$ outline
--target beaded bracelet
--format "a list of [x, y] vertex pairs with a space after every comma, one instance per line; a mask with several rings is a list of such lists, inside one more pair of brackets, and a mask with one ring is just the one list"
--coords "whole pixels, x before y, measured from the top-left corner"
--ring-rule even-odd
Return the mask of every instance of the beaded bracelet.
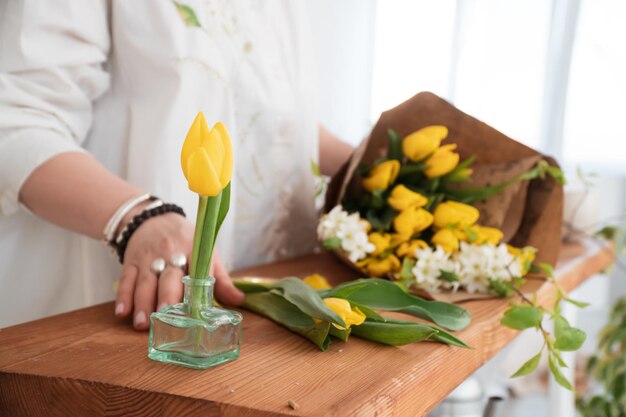
[[120, 235], [116, 244], [116, 249], [119, 260], [123, 265], [125, 251], [129, 241], [134, 232], [147, 220], [150, 218], [172, 212], [177, 213], [185, 217], [185, 214], [182, 208], [174, 204], [166, 203], [154, 208], [146, 209], [132, 218], [124, 230]]

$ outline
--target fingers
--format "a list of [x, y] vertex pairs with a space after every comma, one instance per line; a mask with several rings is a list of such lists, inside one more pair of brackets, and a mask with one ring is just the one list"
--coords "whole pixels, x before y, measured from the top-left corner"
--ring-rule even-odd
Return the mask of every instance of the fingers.
[[137, 280], [138, 268], [134, 265], [124, 265], [120, 279], [119, 287], [117, 292], [115, 308], [115, 315], [122, 318], [127, 317], [133, 310], [133, 304], [135, 289], [135, 285]]
[[156, 302], [157, 278], [153, 273], [149, 271], [149, 268], [144, 268], [139, 273], [134, 298], [135, 305], [134, 318], [134, 326], [136, 330], [147, 330], [149, 327], [149, 316], [154, 310]]
[[158, 282], [158, 298], [157, 311], [159, 311], [166, 306], [176, 304], [182, 300], [183, 292], [182, 278], [183, 274], [182, 269], [178, 267], [168, 266], [159, 277]]
[[215, 288], [215, 293], [218, 300], [226, 304], [236, 306], [242, 304], [245, 298], [244, 293], [235, 287], [227, 271], [217, 257], [214, 258], [214, 275], [216, 279]]

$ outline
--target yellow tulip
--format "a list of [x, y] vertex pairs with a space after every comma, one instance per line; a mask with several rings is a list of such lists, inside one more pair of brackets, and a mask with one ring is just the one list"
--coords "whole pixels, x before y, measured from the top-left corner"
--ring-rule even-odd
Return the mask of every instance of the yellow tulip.
[[221, 122], [216, 123], [209, 131], [204, 115], [201, 111], [196, 117], [187, 135], [182, 148], [181, 157], [181, 166], [190, 190], [204, 196], [215, 196], [228, 185], [231, 179], [233, 166], [232, 147], [228, 132]]
[[398, 258], [394, 255], [389, 255], [382, 259], [374, 257], [369, 257], [357, 263], [357, 267], [358, 266], [365, 269], [370, 276], [375, 277], [382, 277], [392, 272], [396, 272], [400, 270], [401, 264]]
[[324, 276], [317, 274], [313, 274], [304, 278], [303, 281], [307, 284], [313, 288], [317, 290], [330, 289], [332, 287]]
[[407, 234], [395, 233], [391, 234], [391, 238], [390, 245], [394, 247], [395, 247], [403, 243], [408, 242], [411, 238], [412, 232]]
[[340, 298], [330, 297], [323, 300], [324, 304], [331, 310], [338, 314], [347, 326], [345, 328], [333, 323], [336, 328], [343, 330], [352, 326], [356, 326], [362, 324], [365, 320], [366, 316], [357, 307], [353, 308], [347, 300]]
[[419, 249], [423, 249], [428, 247], [428, 244], [424, 241], [420, 239], [416, 239], [409, 242], [405, 242], [400, 245], [396, 250], [396, 254], [400, 257], [404, 257], [415, 258], [415, 251]]
[[444, 228], [448, 226], [456, 227], [461, 229], [469, 227], [475, 224], [479, 217], [480, 213], [476, 208], [470, 205], [453, 201], [446, 201], [439, 204], [434, 211], [434, 225], [438, 228]]
[[495, 228], [490, 227], [478, 226], [477, 225], [470, 229], [475, 233], [476, 237], [474, 243], [481, 244], [489, 243], [487, 244], [497, 245], [503, 237], [503, 233], [499, 230]]
[[375, 246], [375, 250], [370, 254], [374, 256], [379, 255], [385, 251], [390, 245], [391, 241], [391, 235], [387, 234], [383, 234], [378, 232], [370, 233], [368, 237], [370, 243], [371, 243]]
[[456, 147], [456, 143], [442, 146], [433, 152], [433, 153], [426, 161], [426, 167], [424, 174], [429, 178], [436, 178], [447, 174], [453, 170], [458, 165], [460, 157], [458, 153], [452, 152]]
[[380, 190], [385, 190], [395, 181], [400, 169], [400, 162], [396, 160], [391, 160], [380, 163], [372, 169], [368, 177], [363, 180], [363, 187], [369, 191]]
[[419, 193], [412, 190], [401, 184], [394, 187], [390, 195], [387, 200], [390, 206], [399, 211], [402, 211], [410, 207], [420, 208], [424, 206], [428, 203], [428, 199]]
[[456, 251], [459, 247], [459, 240], [451, 230], [447, 229], [441, 229], [435, 233], [431, 239], [431, 242], [437, 246], [442, 248], [446, 252], [450, 253]]
[[416, 162], [424, 159], [438, 148], [442, 140], [446, 138], [448, 134], [448, 130], [445, 126], [433, 125], [421, 129], [405, 137], [402, 143], [403, 154], [412, 161]]
[[410, 208], [403, 211], [394, 218], [393, 223], [395, 229], [400, 235], [409, 236], [427, 229], [433, 222], [433, 215], [425, 209], [419, 208]]

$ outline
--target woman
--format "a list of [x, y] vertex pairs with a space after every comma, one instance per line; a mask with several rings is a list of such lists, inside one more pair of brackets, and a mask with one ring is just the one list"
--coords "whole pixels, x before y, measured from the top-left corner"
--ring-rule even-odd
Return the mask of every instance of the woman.
[[[203, 111], [211, 125], [220, 119], [229, 129], [236, 159], [231, 211], [222, 229], [218, 245], [221, 257], [215, 261], [217, 299], [229, 304], [241, 303], [243, 296], [231, 283], [226, 270], [306, 253], [315, 244], [314, 178], [309, 168], [320, 156], [322, 173], [332, 174], [350, 154], [350, 148], [317, 127], [310, 64], [307, 60], [301, 4], [291, 1], [196, 1], [185, 4], [167, 0], [65, 0], [52, 3], [39, 0], [8, 0], [0, 5], [0, 223], [2, 274], [0, 278], [0, 327], [114, 298], [113, 282], [120, 277], [115, 313], [118, 317], [132, 316], [135, 329], [146, 330], [150, 312], [182, 299], [181, 269], [170, 262], [161, 273], [153, 264], [155, 259], [190, 253], [196, 203], [193, 192], [188, 191], [179, 166], [179, 149], [196, 112]], [[187, 219], [173, 212], [150, 218], [139, 227], [128, 242], [121, 267], [100, 242], [110, 219], [126, 204], [146, 192], [184, 208]], [[123, 216], [114, 232], [117, 236], [131, 219], [151, 203], [143, 200]]]

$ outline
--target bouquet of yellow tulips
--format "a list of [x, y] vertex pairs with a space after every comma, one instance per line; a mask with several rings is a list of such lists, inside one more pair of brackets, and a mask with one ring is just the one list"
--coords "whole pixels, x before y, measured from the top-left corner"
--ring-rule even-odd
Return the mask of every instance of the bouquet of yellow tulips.
[[[509, 138], [430, 93], [421, 93], [383, 114], [371, 134], [356, 151], [351, 159], [331, 181], [327, 192], [326, 214], [321, 217], [318, 227], [318, 236], [323, 245], [365, 276], [390, 278], [400, 281], [389, 284], [425, 293], [437, 300], [459, 301], [493, 294], [501, 296], [519, 295], [518, 302], [512, 302], [500, 321], [503, 326], [518, 330], [536, 328], [546, 341], [540, 352], [528, 360], [513, 376], [521, 376], [534, 372], [545, 352], [555, 381], [569, 389], [573, 389], [560, 370], [565, 366], [560, 352], [579, 350], [585, 339], [585, 333], [569, 324], [559, 311], [561, 300], [583, 308], [585, 304], [568, 298], [556, 282], [550, 264], [555, 264], [560, 246], [564, 176], [555, 161]], [[537, 304], [535, 297], [527, 297], [520, 288], [528, 271], [539, 272], [557, 288], [554, 304], [549, 308]], [[545, 317], [555, 321], [552, 334], [542, 325]], [[382, 280], [367, 277], [359, 281]]]
[[[423, 93], [383, 115], [371, 135], [331, 184], [326, 214], [321, 217], [318, 227], [318, 236], [323, 246], [334, 251], [343, 260], [366, 276], [396, 279], [409, 288], [437, 299], [451, 299], [441, 294], [457, 293], [466, 299], [478, 294], [510, 295], [530, 270], [536, 255], [543, 261], [554, 262], [559, 244], [558, 235], [545, 235], [560, 228], [560, 185], [565, 179], [555, 163], [466, 115], [432, 94]], [[551, 199], [535, 204], [544, 190], [549, 190]], [[432, 121], [442, 122], [423, 125]], [[556, 210], [549, 210], [551, 203]]]

